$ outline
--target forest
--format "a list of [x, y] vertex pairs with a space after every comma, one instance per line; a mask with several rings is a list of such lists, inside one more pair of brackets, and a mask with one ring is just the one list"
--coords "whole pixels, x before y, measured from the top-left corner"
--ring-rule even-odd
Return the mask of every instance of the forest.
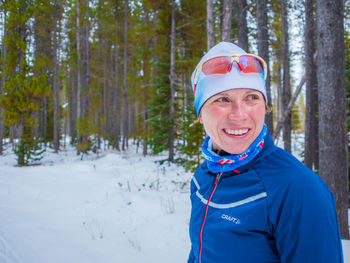
[[68, 144], [74, 145], [78, 155], [96, 154], [107, 149], [125, 151], [130, 143], [134, 143], [144, 156], [166, 152], [168, 157], [163, 162], [177, 163], [192, 171], [202, 160], [200, 148], [205, 135], [195, 113], [190, 78], [195, 66], [206, 51], [220, 41], [228, 41], [237, 44], [248, 52], [260, 55], [268, 63], [267, 94], [272, 113], [267, 114], [266, 123], [274, 139], [282, 141], [284, 148], [291, 152], [293, 134], [302, 134], [304, 139], [302, 154], [304, 164], [319, 174], [329, 185], [336, 197], [338, 213], [343, 237], [348, 237], [347, 225], [348, 181], [349, 164], [348, 145], [350, 86], [350, 2], [341, 0], [331, 1], [293, 0], [94, 0], [0, 0], [0, 156], [6, 148], [11, 148], [16, 154], [18, 167], [40, 163], [43, 152], [50, 148], [59, 153]]

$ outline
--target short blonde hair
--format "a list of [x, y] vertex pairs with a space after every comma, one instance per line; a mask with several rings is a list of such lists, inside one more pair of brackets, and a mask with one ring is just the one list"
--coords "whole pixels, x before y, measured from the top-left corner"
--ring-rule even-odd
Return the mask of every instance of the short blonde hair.
[[265, 104], [265, 107], [266, 113], [271, 113], [272, 111], [272, 105], [271, 107], [267, 104]]

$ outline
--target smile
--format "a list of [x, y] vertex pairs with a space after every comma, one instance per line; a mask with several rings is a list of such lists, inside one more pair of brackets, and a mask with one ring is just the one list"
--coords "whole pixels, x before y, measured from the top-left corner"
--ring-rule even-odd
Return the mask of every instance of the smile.
[[224, 129], [224, 130], [227, 134], [234, 135], [243, 135], [247, 133], [249, 129], [247, 128], [243, 129]]

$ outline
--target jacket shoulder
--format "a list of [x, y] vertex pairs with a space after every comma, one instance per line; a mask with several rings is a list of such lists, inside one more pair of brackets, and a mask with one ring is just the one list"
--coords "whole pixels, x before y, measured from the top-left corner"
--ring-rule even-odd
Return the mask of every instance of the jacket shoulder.
[[302, 163], [291, 154], [283, 149], [275, 147], [274, 151], [270, 152], [254, 164], [254, 168], [263, 181], [274, 183], [287, 184], [295, 183], [296, 184], [302, 183], [305, 184], [320, 184], [324, 187], [328, 188], [321, 178]]
[[264, 185], [267, 193], [268, 217], [269, 227], [275, 238], [277, 248], [282, 261], [305, 262], [310, 262], [314, 260], [317, 253], [317, 262], [340, 262], [341, 254], [341, 245], [333, 195], [328, 186], [322, 179], [285, 150], [276, 147], [276, 150], [265, 156], [253, 166]]

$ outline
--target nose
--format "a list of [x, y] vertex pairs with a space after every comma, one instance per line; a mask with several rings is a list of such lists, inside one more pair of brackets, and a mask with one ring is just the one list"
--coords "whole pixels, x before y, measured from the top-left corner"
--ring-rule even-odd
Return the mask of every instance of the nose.
[[246, 115], [245, 109], [243, 104], [241, 102], [237, 101], [232, 101], [231, 104], [230, 110], [228, 115], [228, 119], [234, 121], [240, 121], [245, 119]]

